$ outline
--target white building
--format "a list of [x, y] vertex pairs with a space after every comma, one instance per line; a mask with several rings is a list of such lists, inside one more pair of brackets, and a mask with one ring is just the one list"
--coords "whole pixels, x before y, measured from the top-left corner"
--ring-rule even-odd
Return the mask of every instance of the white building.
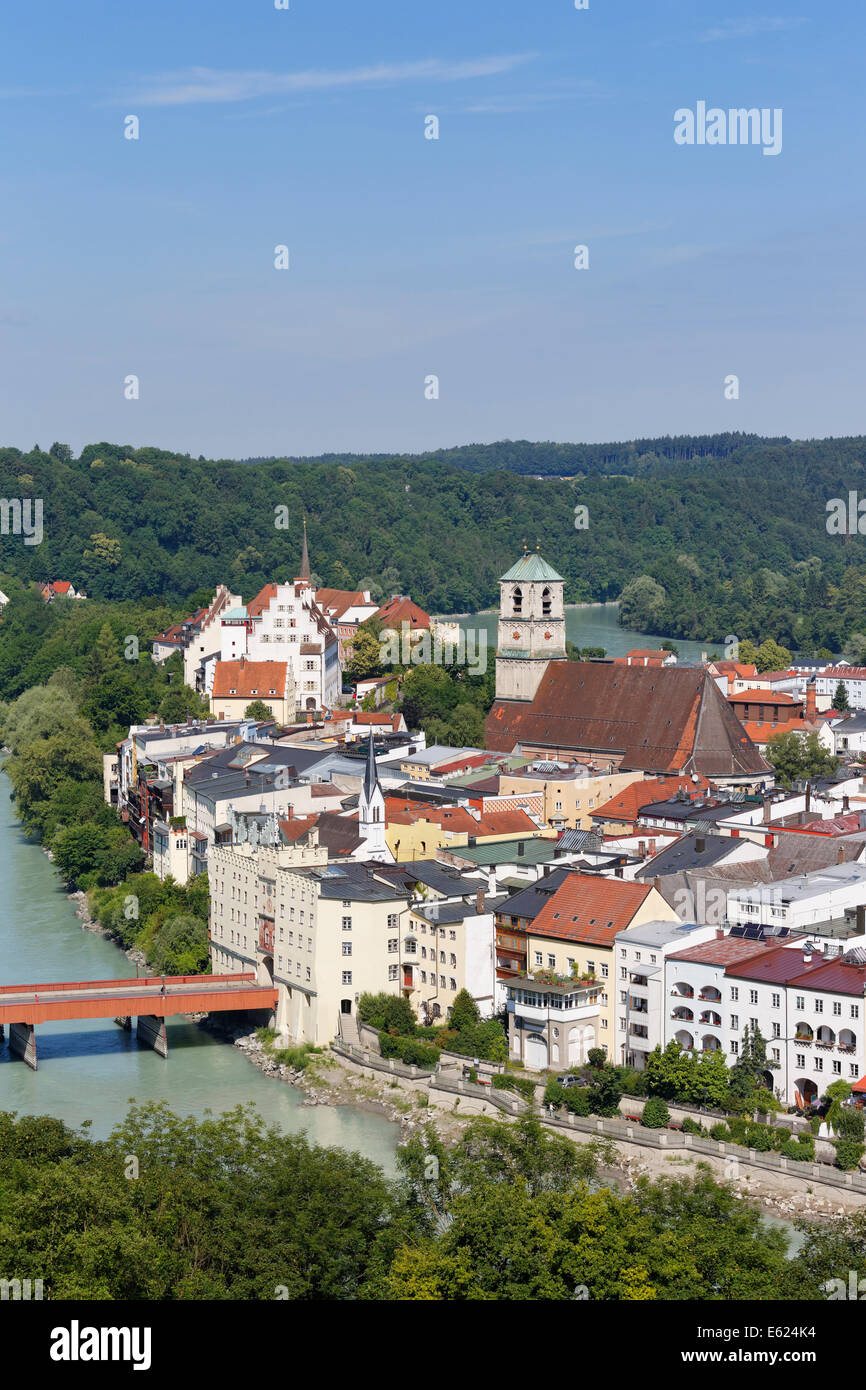
[[616, 1010], [614, 1062], [644, 1070], [647, 1055], [665, 1042], [665, 1015], [670, 1012], [665, 985], [665, 960], [667, 956], [716, 937], [716, 927], [690, 922], [649, 921], [618, 934], [614, 940]]
[[853, 862], [834, 865], [806, 874], [770, 883], [756, 883], [728, 890], [727, 898], [727, 919], [732, 924], [752, 923], [765, 926], [786, 927], [793, 931], [807, 931], [813, 925], [832, 919], [842, 918], [847, 910], [866, 904], [866, 864]]
[[815, 676], [816, 697], [825, 697], [828, 706], [835, 695], [837, 687], [841, 681], [847, 695], [848, 707], [852, 710], [866, 710], [866, 667], [849, 666], [843, 664], [827, 668]]

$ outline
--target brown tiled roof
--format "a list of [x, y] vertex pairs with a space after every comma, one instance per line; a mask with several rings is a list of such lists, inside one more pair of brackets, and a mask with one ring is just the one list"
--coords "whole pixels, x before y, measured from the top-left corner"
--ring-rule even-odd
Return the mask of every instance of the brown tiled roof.
[[776, 941], [764, 942], [729, 936], [710, 941], [668, 956], [668, 961], [679, 961], [731, 967], [755, 957], [771, 952], [778, 953], [784, 950]]
[[250, 602], [247, 606], [247, 613], [250, 618], [257, 618], [268, 608], [277, 594], [277, 584], [266, 584], [261, 591]]
[[336, 621], [349, 609], [356, 606], [372, 606], [364, 597], [363, 591], [348, 591], [332, 588], [320, 588], [315, 591], [315, 602]]
[[652, 886], [590, 874], [571, 872], [535, 919], [532, 929], [534, 935], [599, 945], [609, 945], [617, 933], [626, 929], [652, 890]]
[[516, 745], [573, 750], [621, 759], [621, 767], [656, 772], [696, 772], [709, 777], [769, 773], [769, 766], [751, 742], [712, 677], [702, 668], [620, 666], [613, 663], [554, 661], [549, 664], [533, 702], [495, 701], [486, 723], [488, 749], [510, 752]]
[[380, 608], [375, 616], [386, 627], [393, 625], [398, 625], [405, 621], [409, 623], [411, 628], [430, 629], [430, 616], [408, 597], [395, 596]]
[[688, 777], [658, 779], [643, 779], [631, 784], [592, 812], [592, 820], [621, 820], [632, 822], [636, 820], [641, 807], [668, 799], [680, 790], [693, 791], [709, 788], [710, 783], [703, 777], [694, 782]]
[[216, 661], [214, 673], [213, 698], [263, 697], [284, 698], [287, 681], [287, 662], [238, 660], [240, 661]]

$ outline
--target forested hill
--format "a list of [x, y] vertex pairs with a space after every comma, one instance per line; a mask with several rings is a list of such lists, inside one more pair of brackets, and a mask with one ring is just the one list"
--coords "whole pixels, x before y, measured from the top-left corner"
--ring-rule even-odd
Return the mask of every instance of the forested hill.
[[[0, 498], [43, 498], [44, 540], [27, 546], [22, 536], [0, 534], [0, 587], [13, 598], [16, 580], [68, 579], [97, 599], [126, 600], [152, 594], [173, 602], [223, 580], [248, 598], [270, 579], [291, 577], [299, 566], [302, 512], [307, 514], [311, 561], [320, 582], [335, 587], [371, 587], [375, 593], [408, 592], [432, 612], [469, 611], [496, 603], [498, 577], [519, 555], [522, 543], [537, 544], [566, 579], [566, 601], [616, 598], [627, 583], [642, 574], [653, 577], [631, 619], [647, 629], [684, 637], [772, 636], [802, 652], [824, 646], [838, 651], [852, 631], [866, 632], [866, 539], [827, 534], [826, 502], [855, 490], [866, 496], [864, 439], [790, 442], [731, 435], [606, 446], [500, 444], [433, 455], [244, 462], [197, 460], [160, 450], [103, 444], [87, 446], [77, 460], [59, 443], [48, 452], [0, 449]], [[575, 529], [576, 505], [588, 507], [589, 529]], [[554, 472], [545, 480], [512, 469], [531, 461], [531, 473]]]
[[[664, 471], [666, 464], [727, 459], [735, 453], [743, 455], [748, 448], [790, 444], [788, 437], [769, 438], [737, 432], [706, 436], [666, 437], [600, 444], [512, 441], [508, 440], [484, 445], [468, 445], [415, 456], [420, 461], [434, 461], [478, 473], [505, 471], [540, 477], [571, 477], [601, 474], [637, 475]], [[390, 455], [323, 455], [303, 462], [327, 462], [348, 465], [361, 461], [385, 461]], [[243, 462], [256, 463], [276, 460], [250, 459]]]

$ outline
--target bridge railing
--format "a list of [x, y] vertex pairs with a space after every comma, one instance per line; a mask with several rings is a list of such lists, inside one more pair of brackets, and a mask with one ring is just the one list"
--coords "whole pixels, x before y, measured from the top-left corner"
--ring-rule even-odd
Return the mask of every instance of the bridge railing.
[[[162, 976], [152, 975], [104, 980], [59, 982], [0, 986], [0, 995], [39, 992], [47, 993], [51, 991], [76, 991], [122, 989], [133, 987], [150, 987], [161, 982]], [[205, 982], [244, 983], [254, 982], [256, 977], [254, 972], [239, 972], [225, 975], [203, 975], [165, 976], [166, 984], [200, 984]]]

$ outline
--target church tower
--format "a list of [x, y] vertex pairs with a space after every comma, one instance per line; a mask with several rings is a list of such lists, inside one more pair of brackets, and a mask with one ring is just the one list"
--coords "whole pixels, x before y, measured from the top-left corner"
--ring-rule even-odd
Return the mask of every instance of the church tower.
[[385, 835], [385, 805], [383, 793], [377, 775], [372, 731], [369, 738], [367, 762], [364, 781], [359, 797], [359, 834], [364, 842], [363, 850], [365, 859], [393, 862], [393, 858], [387, 846]]
[[496, 663], [496, 700], [531, 701], [535, 696], [550, 660], [566, 660], [564, 602], [564, 580], [539, 554], [524, 549], [523, 557], [500, 578], [500, 601]]

